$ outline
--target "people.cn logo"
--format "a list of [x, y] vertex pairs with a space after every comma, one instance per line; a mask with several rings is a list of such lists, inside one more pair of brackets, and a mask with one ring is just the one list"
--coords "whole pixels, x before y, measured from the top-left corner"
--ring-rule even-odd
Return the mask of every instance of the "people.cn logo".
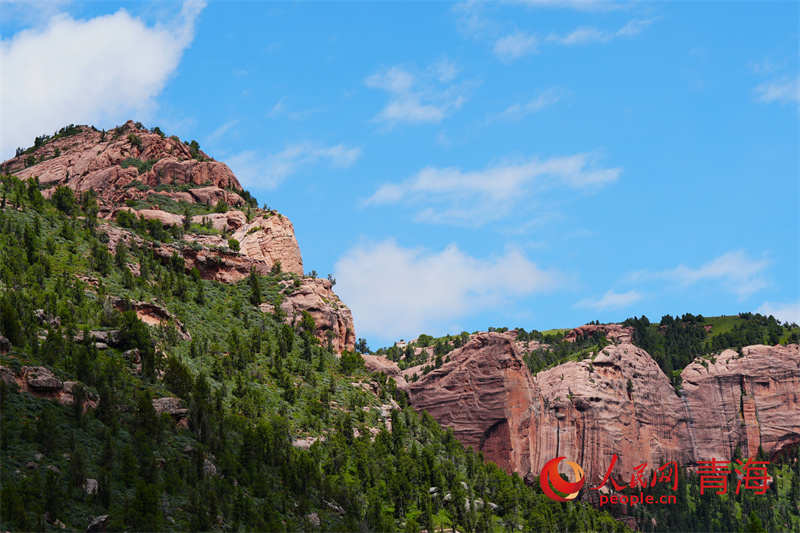
[[[540, 484], [542, 489], [547, 496], [552, 499], [559, 502], [565, 502], [576, 498], [585, 481], [583, 468], [576, 463], [571, 461], [565, 461], [573, 470], [575, 477], [575, 481], [571, 482], [565, 481], [558, 472], [558, 465], [566, 457], [558, 457], [547, 462], [544, 466], [540, 474]], [[561, 493], [566, 494], [564, 497], [557, 495], [553, 488]]]

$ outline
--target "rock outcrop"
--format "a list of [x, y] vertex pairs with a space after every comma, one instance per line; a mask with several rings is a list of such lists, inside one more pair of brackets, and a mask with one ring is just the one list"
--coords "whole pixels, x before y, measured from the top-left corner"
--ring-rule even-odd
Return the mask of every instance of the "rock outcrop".
[[691, 363], [683, 372], [684, 388], [680, 396], [647, 352], [631, 344], [610, 345], [592, 358], [565, 363], [531, 377], [514, 342], [507, 336], [485, 332], [450, 354], [451, 360], [410, 385], [411, 402], [415, 409], [426, 410], [440, 423], [451, 428], [462, 443], [484, 452], [486, 458], [532, 482], [547, 461], [561, 455], [580, 463], [587, 475], [587, 483], [597, 485], [604, 477], [614, 453], [619, 458], [612, 474], [618, 483], [627, 484], [635, 466], [645, 463], [653, 467], [672, 460], [689, 467], [713, 457], [730, 459], [738, 445], [745, 456], [755, 456], [760, 445], [772, 457], [800, 444], [800, 352], [798, 345], [745, 347], [741, 358], [731, 349], [714, 358]]
[[[0, 379], [8, 385], [14, 384], [23, 392], [27, 392], [39, 398], [53, 399], [64, 405], [72, 405], [74, 401], [74, 388], [80, 383], [73, 381], [63, 381], [57, 378], [50, 369], [39, 366], [23, 366], [16, 372], [8, 367], [0, 366]], [[86, 391], [82, 405], [84, 410], [97, 407], [99, 400], [99, 396]]]
[[[165, 326], [173, 324], [180, 339], [186, 341], [191, 341], [191, 335], [180, 320], [171, 313], [163, 306], [155, 303], [149, 302], [125, 300], [121, 298], [111, 297], [110, 302], [116, 310], [124, 311], [127, 308], [134, 310], [141, 321], [151, 326]], [[113, 341], [105, 341], [110, 345], [115, 345]]]
[[[244, 204], [242, 198], [229, 190], [242, 191], [241, 185], [227, 165], [213, 160], [200, 150], [194, 151], [175, 137], [164, 137], [139, 127], [131, 120], [126, 124], [108, 132], [101, 132], [86, 126], [75, 126], [72, 134], [59, 136], [45, 143], [31, 153], [18, 156], [3, 163], [3, 170], [20, 178], [38, 177], [40, 183], [66, 185], [79, 192], [95, 189], [102, 204], [121, 204], [127, 199], [143, 199], [160, 185], [184, 188], [187, 195], [180, 198], [185, 201], [215, 204], [223, 198], [231, 205]], [[53, 189], [46, 189], [44, 193], [51, 193]]]
[[[286, 315], [285, 322], [290, 323], [300, 319], [303, 311], [309, 312], [316, 324], [315, 336], [326, 346], [329, 340], [335, 351], [354, 350], [356, 340], [351, 311], [338, 297], [332, 290], [332, 285], [329, 280], [316, 278], [302, 278], [299, 287], [290, 285], [284, 289], [283, 294], [285, 298], [281, 305], [281, 309]], [[263, 312], [273, 312], [272, 305], [262, 303], [261, 308]]]
[[616, 324], [609, 324], [605, 325], [586, 325], [575, 328], [568, 332], [565, 336], [566, 341], [575, 342], [578, 337], [589, 337], [596, 332], [601, 332], [605, 334], [608, 339], [621, 343], [631, 343], [633, 339], [633, 328]]
[[367, 354], [362, 354], [366, 370], [370, 372], [380, 372], [385, 374], [394, 380], [398, 388], [410, 394], [410, 387], [398, 365], [392, 361], [383, 357]]
[[239, 241], [241, 253], [247, 257], [256, 261], [260, 261], [271, 268], [276, 261], [280, 261], [282, 271], [303, 275], [303, 264], [300, 251], [291, 221], [281, 215], [263, 215], [257, 217], [249, 223], [241, 225], [231, 236]]
[[188, 416], [189, 412], [188, 408], [184, 407], [180, 398], [174, 397], [165, 397], [163, 398], [153, 399], [152, 404], [156, 413], [160, 415], [163, 413], [169, 414], [179, 427], [188, 427]]
[[121, 207], [111, 212], [111, 218], [116, 219], [117, 214], [121, 211], [127, 211], [132, 213], [147, 220], [158, 220], [164, 226], [179, 226], [183, 224], [184, 218], [183, 216], [160, 210], [161, 209], [148, 209], [134, 210], [128, 207]]

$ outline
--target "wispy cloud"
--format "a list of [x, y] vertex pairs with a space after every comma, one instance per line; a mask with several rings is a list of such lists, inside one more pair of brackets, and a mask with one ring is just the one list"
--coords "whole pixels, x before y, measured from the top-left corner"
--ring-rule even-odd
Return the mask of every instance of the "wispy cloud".
[[291, 120], [297, 121], [306, 119], [322, 110], [318, 108], [299, 111], [290, 109], [287, 97], [284, 97], [274, 105], [270, 111], [269, 116], [272, 117], [276, 117], [285, 116]]
[[651, 24], [653, 20], [629, 20], [623, 27], [616, 31], [601, 30], [591, 27], [584, 27], [578, 28], [566, 35], [562, 36], [552, 33], [547, 37], [547, 41], [565, 45], [580, 45], [596, 43], [605, 43], [619, 37], [630, 37], [638, 34], [645, 28]]
[[528, 115], [539, 111], [556, 103], [565, 95], [566, 91], [560, 88], [551, 88], [541, 92], [535, 97], [527, 102], [514, 104], [505, 109], [503, 112], [496, 115], [491, 118], [512, 121], [517, 121]]
[[[155, 100], [177, 68], [183, 53], [193, 40], [196, 20], [205, 6], [205, 2], [184, 2], [180, 13], [172, 20], [150, 27], [124, 10], [87, 20], [76, 20], [65, 14], [54, 15], [43, 28], [22, 31], [0, 43], [0, 55], [3, 59], [3, 75], [0, 79], [0, 99], [6, 103], [3, 108], [1, 153], [3, 158], [12, 155], [15, 147], [30, 145], [36, 136], [53, 131], [69, 123], [108, 123], [121, 122], [132, 116], [142, 117], [155, 107]], [[52, 80], [57, 80], [56, 90]]]
[[325, 162], [334, 167], [346, 168], [352, 165], [358, 158], [361, 152], [361, 148], [349, 148], [343, 144], [329, 146], [306, 142], [290, 145], [280, 152], [262, 157], [255, 151], [245, 151], [228, 158], [228, 164], [243, 185], [264, 187], [270, 189], [276, 188], [291, 175], [320, 162]]
[[519, 31], [498, 38], [494, 44], [494, 52], [501, 60], [509, 62], [530, 54], [537, 53], [544, 44], [576, 45], [584, 45], [596, 43], [606, 43], [620, 37], [628, 37], [635, 36], [652, 23], [652, 19], [645, 20], [641, 19], [634, 19], [629, 21], [617, 31], [604, 30], [591, 27], [580, 27], [565, 35], [551, 33], [544, 37], [534, 33]]
[[500, 164], [481, 170], [464, 171], [454, 167], [441, 168], [427, 167], [408, 180], [397, 183], [384, 184], [366, 201], [366, 205], [393, 204], [403, 202], [417, 209], [417, 220], [430, 222], [477, 226], [509, 215], [517, 203], [528, 200], [534, 195], [559, 186], [583, 190], [594, 190], [615, 181], [621, 173], [621, 168], [603, 168], [598, 165], [598, 157], [588, 154], [581, 153], [569, 156], [554, 157], [544, 160], [536, 158], [522, 162]]
[[757, 74], [770, 74], [777, 71], [785, 66], [786, 62], [785, 61], [777, 62], [770, 57], [766, 57], [761, 61], [753, 61], [748, 64], [748, 68], [753, 72]]
[[230, 131], [232, 127], [236, 125], [240, 121], [237, 119], [229, 121], [215, 129], [215, 130], [206, 136], [205, 143], [211, 145], [215, 144], [225, 135]]
[[381, 242], [361, 244], [347, 251], [335, 264], [337, 291], [353, 310], [356, 327], [361, 336], [378, 336], [387, 339], [409, 338], [423, 332], [441, 332], [459, 319], [490, 309], [506, 307], [525, 296], [559, 288], [564, 284], [565, 276], [558, 271], [542, 269], [516, 248], [511, 248], [501, 255], [485, 258], [471, 256], [453, 244], [440, 251], [400, 246], [396, 241], [389, 239]]
[[770, 302], [766, 301], [757, 310], [757, 312], [763, 315], [768, 316], [772, 315], [777, 319], [785, 323], [792, 324], [800, 324], [800, 301], [789, 303], [780, 303]]
[[567, 8], [585, 11], [608, 11], [620, 9], [624, 6], [620, 3], [606, 0], [508, 0], [508, 3], [517, 4], [521, 4], [533, 7], [552, 8]]
[[587, 308], [594, 309], [598, 311], [602, 311], [614, 309], [621, 309], [629, 307], [634, 304], [640, 302], [646, 295], [638, 290], [633, 290], [623, 293], [618, 293], [610, 290], [601, 297], [586, 298], [576, 303], [574, 307], [583, 308]]
[[751, 258], [743, 251], [736, 251], [724, 254], [698, 267], [692, 267], [682, 264], [675, 268], [657, 272], [641, 271], [630, 274], [629, 280], [635, 282], [653, 280], [665, 280], [670, 281], [683, 288], [693, 287], [699, 284], [717, 284], [724, 290], [738, 296], [741, 301], [770, 285], [764, 276], [765, 271], [770, 264], [768, 260], [759, 260]]
[[790, 104], [800, 102], [800, 80], [796, 78], [795, 79], [781, 78], [783, 79], [773, 80], [759, 84], [754, 90], [758, 101], [768, 103], [777, 102], [783, 104]]
[[392, 127], [400, 123], [439, 123], [448, 115], [462, 106], [466, 101], [466, 85], [452, 83], [458, 72], [457, 65], [448, 61], [440, 61], [421, 73], [413, 73], [410, 69], [400, 66], [396, 66], [381, 70], [366, 78], [365, 83], [369, 88], [381, 89], [389, 93], [389, 103], [376, 115], [375, 120]]
[[495, 42], [493, 52], [504, 61], [511, 61], [538, 51], [540, 40], [537, 35], [524, 32], [517, 32], [512, 34], [501, 37]]

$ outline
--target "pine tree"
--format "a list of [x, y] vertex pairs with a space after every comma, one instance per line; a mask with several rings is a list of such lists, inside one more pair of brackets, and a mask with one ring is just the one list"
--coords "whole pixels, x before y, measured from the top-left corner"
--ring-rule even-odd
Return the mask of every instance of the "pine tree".
[[262, 301], [262, 294], [258, 274], [256, 270], [255, 266], [252, 266], [250, 272], [248, 282], [251, 289], [250, 299], [250, 303], [255, 306], [258, 306]]

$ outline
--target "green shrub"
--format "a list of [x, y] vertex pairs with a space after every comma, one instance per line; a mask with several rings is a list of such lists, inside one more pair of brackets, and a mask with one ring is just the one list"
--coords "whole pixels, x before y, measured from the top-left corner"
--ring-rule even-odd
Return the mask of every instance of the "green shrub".
[[138, 135], [132, 133], [130, 134], [129, 134], [127, 138], [130, 143], [141, 151], [143, 149], [143, 145], [141, 139]]
[[119, 165], [123, 168], [135, 167], [137, 170], [139, 175], [143, 174], [149, 171], [158, 160], [156, 159], [151, 159], [146, 161], [136, 158], [127, 158]]
[[67, 186], [58, 186], [51, 199], [51, 201], [56, 208], [61, 211], [70, 216], [74, 213], [77, 205], [72, 189]]

